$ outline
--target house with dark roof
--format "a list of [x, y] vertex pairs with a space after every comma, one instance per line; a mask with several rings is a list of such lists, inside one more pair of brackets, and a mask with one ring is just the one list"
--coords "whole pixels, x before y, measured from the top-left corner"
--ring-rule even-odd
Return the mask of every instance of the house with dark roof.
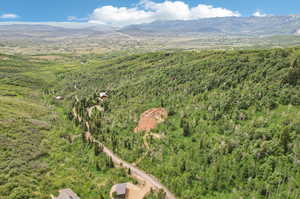
[[59, 191], [59, 196], [54, 198], [55, 199], [81, 199], [77, 196], [76, 192], [75, 194], [71, 189], [63, 189]]

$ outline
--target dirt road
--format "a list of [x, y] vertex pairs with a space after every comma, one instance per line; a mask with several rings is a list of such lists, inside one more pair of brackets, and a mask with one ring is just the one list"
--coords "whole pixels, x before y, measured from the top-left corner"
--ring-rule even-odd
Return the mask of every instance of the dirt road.
[[[163, 185], [159, 182], [159, 180], [136, 167], [131, 164], [128, 163], [120, 158], [111, 151], [100, 142], [94, 138], [90, 132], [88, 132], [87, 141], [91, 141], [91, 142], [99, 144], [103, 148], [103, 152], [112, 159], [113, 162], [117, 165], [121, 167], [126, 169], [130, 169], [131, 173], [131, 176], [135, 178], [140, 181], [142, 181], [149, 186], [154, 189], [158, 189], [158, 190], [162, 189], [166, 194], [166, 199], [176, 199], [176, 197]], [[75, 117], [76, 118], [81, 122], [82, 120], [77, 113], [75, 108], [73, 108], [73, 113]], [[89, 124], [86, 120], [86, 125], [89, 130]], [[79, 100], [77, 96], [75, 96], [75, 100], [78, 102]]]
[[148, 174], [136, 167], [126, 162], [113, 153], [113, 152], [103, 145], [103, 144], [96, 140], [93, 141], [96, 143], [97, 143], [103, 147], [103, 151], [107, 156], [111, 157], [112, 161], [116, 164], [123, 168], [130, 169], [131, 171], [131, 175], [143, 180], [147, 183], [151, 185], [155, 188], [158, 189], [162, 189], [166, 194], [166, 199], [176, 199], [176, 197], [163, 185], [159, 182], [159, 180], [152, 176]]

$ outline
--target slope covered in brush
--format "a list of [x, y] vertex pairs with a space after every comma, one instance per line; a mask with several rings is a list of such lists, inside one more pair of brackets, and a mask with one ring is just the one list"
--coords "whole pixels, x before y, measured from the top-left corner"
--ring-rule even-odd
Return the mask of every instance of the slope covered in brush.
[[[299, 198], [300, 166], [300, 81], [300, 49], [293, 48], [256, 51], [241, 51], [161, 52], [111, 58], [101, 56], [88, 58], [96, 63], [91, 67], [64, 76], [63, 81], [70, 85], [59, 91], [70, 96], [77, 94], [82, 101], [74, 105], [84, 119], [90, 122], [93, 135], [111, 148], [123, 158], [128, 161], [136, 164], [143, 169], [159, 178], [166, 185], [180, 198], [230, 198], [234, 197], [279, 198]], [[163, 107], [169, 111], [168, 119], [151, 132], [161, 135], [161, 139], [156, 139], [143, 133], [134, 133], [140, 114], [152, 107]], [[88, 107], [98, 104], [96, 97], [99, 91], [108, 91], [110, 97], [101, 104], [106, 112], [95, 111], [91, 119], [84, 110]], [[148, 147], [143, 146], [145, 137], [148, 141]]]
[[[41, 91], [51, 88], [56, 82], [56, 75], [69, 70], [76, 71], [76, 58], [66, 61], [45, 61], [33, 56], [12, 56], [0, 54], [0, 199], [50, 199], [50, 193], [57, 197], [59, 189], [70, 188], [73, 190], [82, 198], [89, 199], [109, 197], [109, 192], [112, 185], [121, 182], [125, 182], [129, 180], [125, 171], [115, 168], [109, 168], [108, 164], [109, 162], [104, 154], [98, 156], [94, 156], [94, 151], [90, 150], [90, 146], [83, 145], [80, 139], [75, 139], [77, 133], [80, 137], [80, 130], [73, 125], [64, 115], [64, 111], [57, 101], [53, 100], [46, 95]], [[67, 142], [67, 137], [74, 138], [72, 143]]]

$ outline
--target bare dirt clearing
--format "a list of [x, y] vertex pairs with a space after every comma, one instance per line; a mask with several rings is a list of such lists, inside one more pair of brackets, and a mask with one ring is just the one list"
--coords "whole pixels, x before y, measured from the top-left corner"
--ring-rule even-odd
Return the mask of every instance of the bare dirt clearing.
[[144, 112], [140, 117], [140, 119], [138, 125], [134, 130], [134, 132], [145, 131], [150, 131], [150, 130], [155, 128], [157, 125], [158, 124], [162, 122], [167, 118], [168, 114], [168, 113], [165, 109], [161, 108], [153, 108]]

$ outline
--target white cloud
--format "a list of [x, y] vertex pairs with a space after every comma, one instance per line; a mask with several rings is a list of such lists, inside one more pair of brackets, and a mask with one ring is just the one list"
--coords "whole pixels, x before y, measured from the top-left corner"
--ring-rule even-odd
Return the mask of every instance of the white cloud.
[[150, 1], [142, 1], [141, 4], [145, 9], [153, 11], [153, 15], [151, 17], [154, 21], [155, 19], [162, 20], [180, 20], [180, 19], [184, 20], [188, 20], [190, 17], [190, 10], [189, 6], [185, 3], [181, 1], [174, 1], [176, 2], [166, 1], [161, 3], [157, 3]]
[[266, 14], [261, 12], [261, 11], [258, 10], [252, 14], [254, 17], [265, 17], [269, 15]]
[[10, 13], [8, 13], [0, 15], [0, 19], [14, 19], [20, 17], [18, 15]]
[[210, 5], [199, 4], [195, 7], [190, 8], [189, 5], [182, 1], [165, 1], [161, 3], [157, 3], [152, 1], [146, 0], [142, 0], [139, 5], [139, 6], [131, 8], [125, 7], [121, 7], [105, 6], [95, 9], [90, 16], [89, 21], [90, 23], [94, 23], [105, 24], [115, 26], [124, 26], [132, 24], [136, 24], [147, 23], [152, 22], [158, 20], [188, 20], [206, 18], [219, 17], [240, 16], [239, 12], [232, 11], [225, 8], [216, 8]]
[[223, 8], [214, 8], [213, 6], [200, 4], [200, 5], [191, 9], [191, 12], [193, 19], [204, 18], [221, 17], [239, 16], [242, 16], [238, 13], [240, 12], [236, 12]]
[[140, 10], [136, 8], [132, 8], [122, 7], [119, 8], [111, 6], [106, 6], [99, 8], [95, 9], [90, 18], [89, 22], [91, 23], [95, 23], [111, 25], [116, 26], [122, 26], [126, 25], [133, 24], [145, 23], [153, 21], [154, 12], [150, 11]]

